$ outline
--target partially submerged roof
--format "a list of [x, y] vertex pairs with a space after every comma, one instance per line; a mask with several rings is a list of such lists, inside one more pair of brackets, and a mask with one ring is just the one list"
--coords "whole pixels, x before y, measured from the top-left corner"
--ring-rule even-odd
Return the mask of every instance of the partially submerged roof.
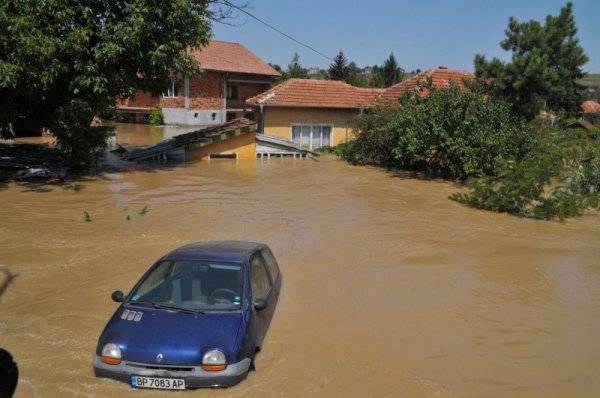
[[428, 79], [431, 79], [433, 86], [437, 88], [447, 88], [453, 85], [461, 89], [465, 88], [464, 80], [475, 80], [475, 76], [472, 72], [453, 70], [444, 67], [438, 67], [429, 69], [410, 78], [386, 89], [376, 100], [384, 103], [395, 103], [399, 97], [407, 91], [416, 90], [420, 91], [422, 96], [427, 96], [426, 90], [422, 89], [419, 85], [426, 83]]
[[282, 75], [240, 43], [211, 40], [208, 45], [197, 50], [191, 53], [200, 64], [203, 69], [216, 71], [273, 76], [278, 76]]
[[360, 109], [370, 107], [377, 96], [382, 93], [381, 89], [360, 88], [352, 86], [342, 81], [324, 80], [300, 79], [289, 79], [283, 83], [274, 87], [267, 91], [251, 98], [247, 100], [247, 104], [252, 105], [259, 105], [283, 107], [335, 108]]
[[595, 113], [600, 112], [600, 104], [597, 102], [590, 100], [589, 100], [582, 103], [581, 107], [584, 113]]
[[257, 124], [253, 121], [244, 118], [240, 118], [223, 124], [207, 127], [194, 131], [176, 136], [142, 149], [132, 151], [125, 155], [125, 159], [130, 160], [140, 160], [158, 157], [166, 154], [178, 148], [186, 148], [191, 149], [201, 147], [237, 136], [251, 132], [255, 132], [257, 128]]
[[309, 154], [316, 157], [320, 156], [317, 152], [311, 151], [306, 148], [277, 136], [273, 136], [264, 134], [256, 134], [255, 138], [257, 145], [257, 154], [266, 153], [278, 154], [283, 153], [288, 154], [293, 153], [297, 153], [305, 156]]

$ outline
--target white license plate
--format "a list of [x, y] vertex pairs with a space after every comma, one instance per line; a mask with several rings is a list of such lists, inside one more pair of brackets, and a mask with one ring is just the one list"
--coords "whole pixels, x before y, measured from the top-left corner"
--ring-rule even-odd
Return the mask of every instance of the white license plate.
[[185, 390], [185, 380], [177, 378], [165, 378], [151, 377], [132, 375], [131, 378], [131, 383], [132, 387], [139, 388], [161, 389], [178, 390]]

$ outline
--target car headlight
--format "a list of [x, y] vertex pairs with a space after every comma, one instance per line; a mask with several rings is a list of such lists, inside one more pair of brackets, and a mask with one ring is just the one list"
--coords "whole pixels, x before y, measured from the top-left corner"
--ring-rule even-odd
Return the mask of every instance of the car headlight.
[[108, 343], [103, 346], [101, 356], [101, 361], [107, 364], [113, 365], [117, 365], [121, 363], [121, 353], [120, 349], [117, 344], [112, 343]]
[[226, 358], [223, 352], [217, 349], [213, 349], [206, 352], [203, 357], [202, 362], [202, 368], [206, 371], [219, 371], [223, 370], [227, 367]]

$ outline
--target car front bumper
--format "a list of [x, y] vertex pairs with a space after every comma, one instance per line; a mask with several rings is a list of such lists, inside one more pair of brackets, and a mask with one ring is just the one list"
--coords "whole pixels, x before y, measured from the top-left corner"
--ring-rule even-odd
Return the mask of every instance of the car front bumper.
[[247, 358], [235, 364], [229, 364], [225, 370], [212, 372], [203, 370], [200, 366], [170, 366], [166, 365], [160, 368], [154, 364], [148, 364], [128, 361], [124, 360], [118, 365], [111, 365], [103, 363], [98, 355], [95, 355], [93, 362], [94, 371], [96, 376], [114, 379], [120, 381], [125, 382], [131, 385], [131, 375], [151, 377], [178, 378], [185, 379], [186, 388], [215, 387], [227, 387], [235, 385], [241, 381], [246, 377], [250, 367], [251, 359]]

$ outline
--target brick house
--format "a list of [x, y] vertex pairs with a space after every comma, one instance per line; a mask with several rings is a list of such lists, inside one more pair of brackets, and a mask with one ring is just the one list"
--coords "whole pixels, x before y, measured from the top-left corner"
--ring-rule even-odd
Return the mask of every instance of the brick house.
[[278, 72], [241, 44], [237, 43], [212, 40], [208, 45], [192, 53], [205, 72], [200, 78], [185, 77], [172, 81], [160, 97], [154, 97], [145, 92], [138, 92], [134, 100], [126, 100], [118, 104], [117, 112], [123, 115], [134, 115], [138, 121], [149, 113], [151, 107], [158, 105], [162, 108], [166, 124], [193, 125], [203, 126], [219, 124], [242, 117], [253, 119], [252, 109], [245, 109], [245, 100], [269, 89], [274, 77], [281, 76]]

